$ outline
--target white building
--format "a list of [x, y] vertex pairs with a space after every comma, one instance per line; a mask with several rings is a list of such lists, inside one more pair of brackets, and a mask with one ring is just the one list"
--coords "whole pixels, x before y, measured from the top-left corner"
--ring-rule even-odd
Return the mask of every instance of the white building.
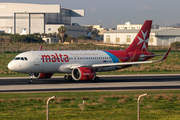
[[61, 5], [54, 5], [44, 4], [46, 5], [38, 4], [33, 4], [15, 3], [0, 3], [0, 30], [3, 30], [7, 33], [11, 27], [12, 31], [12, 35], [16, 33], [21, 34], [22, 30], [26, 29], [27, 34], [38, 33], [49, 33], [58, 32], [58, 30], [54, 29], [54, 25], [57, 28], [62, 25], [67, 26], [67, 35], [69, 32], [72, 36], [76, 37], [77, 33], [79, 34], [77, 35], [85, 35], [87, 34], [86, 29], [87, 28], [79, 26], [77, 27], [71, 26], [71, 17], [84, 17], [84, 13], [85, 14], [83, 9], [74, 10], [65, 8], [62, 8]]
[[[132, 24], [129, 22], [124, 23], [126, 24], [117, 25], [117, 30], [130, 29], [140, 29], [142, 26], [142, 24]], [[159, 29], [159, 25], [152, 25], [151, 28], [154, 29]]]
[[[169, 45], [173, 42], [179, 41], [180, 43], [180, 29], [168, 29], [164, 30], [160, 29], [151, 29], [151, 31], [149, 39], [149, 45], [156, 46], [171, 46]], [[127, 45], [131, 44], [135, 37], [139, 31], [139, 29], [128, 29], [124, 30], [120, 30], [108, 31], [104, 33], [104, 43], [119, 44], [129, 44]]]
[[121, 24], [117, 25], [117, 30], [128, 29], [140, 29], [142, 26], [142, 24], [132, 24], [129, 22], [124, 23], [126, 24]]
[[41, 38], [47, 43], [50, 44], [55, 43], [59, 43], [59, 38], [47, 37], [43, 37], [45, 38]]

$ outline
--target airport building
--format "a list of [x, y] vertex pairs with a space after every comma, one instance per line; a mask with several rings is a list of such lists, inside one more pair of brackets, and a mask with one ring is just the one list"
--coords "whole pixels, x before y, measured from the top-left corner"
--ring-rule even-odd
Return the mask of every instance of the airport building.
[[28, 34], [37, 33], [49, 33], [58, 32], [57, 28], [58, 29], [60, 26], [64, 26], [68, 29], [67, 30], [66, 34], [76, 37], [82, 35], [86, 36], [87, 34], [86, 27], [81, 27], [80, 25], [72, 26], [71, 23], [71, 17], [84, 17], [85, 14], [83, 9], [78, 9], [74, 10], [72, 9], [62, 8], [61, 5], [54, 5], [44, 4], [46, 5], [38, 4], [34, 4], [14, 3], [0, 3], [0, 30], [14, 34], [16, 33], [21, 34], [23, 29], [26, 30], [27, 35]]
[[[117, 30], [130, 29], [140, 29], [142, 26], [142, 24], [132, 24], [129, 22], [125, 22], [125, 24], [118, 24], [117, 26]], [[152, 27], [150, 28], [155, 29], [159, 29], [159, 25], [152, 25]]]
[[[180, 42], [180, 29], [151, 29], [151, 31], [149, 39], [149, 45], [156, 46], [170, 46], [172, 42], [176, 42], [176, 41]], [[125, 29], [121, 30], [116, 30], [104, 32], [104, 43], [119, 44], [126, 44], [130, 45], [136, 36], [139, 31], [139, 29]]]
[[125, 22], [125, 24], [118, 24], [117, 26], [117, 30], [126, 29], [139, 29], [143, 26], [140, 24], [132, 24], [129, 22]]

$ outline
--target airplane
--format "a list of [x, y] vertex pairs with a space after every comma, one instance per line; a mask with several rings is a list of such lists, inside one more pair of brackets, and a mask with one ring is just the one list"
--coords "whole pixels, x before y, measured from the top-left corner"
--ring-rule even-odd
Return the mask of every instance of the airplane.
[[23, 29], [20, 35], [26, 35], [27, 33], [26, 34], [27, 30], [28, 29], [32, 29], [30, 28], [21, 28], [19, 29]]
[[12, 32], [12, 28], [14, 27], [10, 27], [8, 33], [9, 34], [13, 33]]
[[9, 31], [6, 33], [10, 34], [12, 33], [12, 31], [13, 27], [7, 26], [5, 27], [0, 27], [3, 28], [9, 28]]
[[[77, 81], [91, 80], [94, 82], [98, 82], [99, 78], [96, 73], [104, 71], [113, 71], [121, 69], [135, 65], [136, 66], [140, 64], [150, 63], [162, 61], [166, 59], [171, 49], [170, 47], [162, 59], [158, 60], [150, 61], [146, 61], [156, 56], [158, 56], [153, 53], [147, 51], [149, 38], [152, 22], [152, 20], [146, 20], [135, 38], [131, 44], [127, 49], [123, 50], [89, 50], [55, 51], [41, 51], [42, 45], [39, 51], [32, 51], [24, 52], [19, 54], [8, 64], [8, 68], [12, 71], [24, 73], [33, 73], [33, 77], [38, 79], [51, 78], [54, 73], [67, 73], [64, 77], [65, 81], [70, 81], [73, 79]], [[32, 78], [28, 79], [28, 84], [33, 82]]]

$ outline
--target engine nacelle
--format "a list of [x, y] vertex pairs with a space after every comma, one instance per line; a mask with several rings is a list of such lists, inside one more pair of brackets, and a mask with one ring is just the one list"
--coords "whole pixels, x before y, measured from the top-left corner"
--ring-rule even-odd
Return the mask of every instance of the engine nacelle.
[[38, 79], [48, 78], [52, 78], [50, 77], [54, 74], [52, 73], [34, 73], [34, 77]]
[[92, 68], [84, 67], [77, 67], [79, 68], [74, 68], [72, 71], [72, 75], [73, 79], [77, 81], [79, 80], [83, 81], [81, 80], [91, 80], [94, 76], [95, 74]]

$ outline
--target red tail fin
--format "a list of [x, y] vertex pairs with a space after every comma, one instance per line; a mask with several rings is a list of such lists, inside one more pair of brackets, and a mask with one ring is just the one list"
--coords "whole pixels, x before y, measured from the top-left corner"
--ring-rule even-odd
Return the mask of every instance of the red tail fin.
[[39, 48], [39, 51], [42, 51], [42, 44]]
[[133, 51], [146, 51], [148, 47], [149, 38], [152, 22], [152, 20], [146, 20], [138, 33], [131, 45], [126, 49], [128, 52]]

